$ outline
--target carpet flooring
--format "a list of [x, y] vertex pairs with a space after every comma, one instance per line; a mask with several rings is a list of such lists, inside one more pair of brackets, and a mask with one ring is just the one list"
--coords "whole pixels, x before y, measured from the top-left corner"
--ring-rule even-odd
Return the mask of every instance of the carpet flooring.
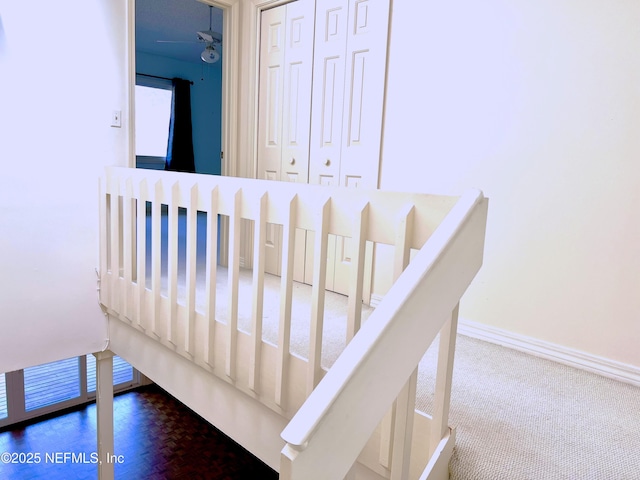
[[[482, 341], [459, 335], [457, 339], [449, 424], [457, 429], [456, 445], [450, 465], [451, 480], [640, 480], [640, 388], [584, 371]], [[433, 359], [438, 347], [431, 347], [420, 365], [419, 372], [417, 408], [429, 412], [432, 404], [432, 386], [435, 372]]]

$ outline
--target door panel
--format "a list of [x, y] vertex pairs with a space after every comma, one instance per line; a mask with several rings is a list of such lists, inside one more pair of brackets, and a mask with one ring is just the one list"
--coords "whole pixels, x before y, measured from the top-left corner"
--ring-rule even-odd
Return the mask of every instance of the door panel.
[[[285, 8], [280, 8], [263, 11], [261, 18], [260, 64], [259, 69], [258, 132], [257, 165], [258, 169], [257, 177], [272, 180], [281, 180], [282, 141], [282, 101], [284, 90], [284, 83], [283, 74], [284, 70], [285, 32]], [[282, 240], [282, 227], [272, 224], [267, 224], [266, 231], [265, 256], [265, 272], [280, 275]]]
[[284, 12], [279, 9], [272, 9], [262, 13], [261, 24], [261, 34], [259, 78], [258, 123], [260, 127], [258, 131], [258, 178], [273, 179], [279, 179], [282, 153], [282, 100], [284, 85], [283, 77], [284, 47], [285, 43]]
[[349, 0], [349, 27], [347, 31], [346, 66], [343, 136], [340, 167], [341, 185], [346, 186], [352, 177], [358, 177], [358, 184], [366, 188], [378, 188], [378, 179], [384, 94], [387, 47], [389, 2], [376, 0]]
[[[277, 275], [280, 275], [281, 263], [282, 227], [276, 224], [266, 223], [265, 238], [265, 272]], [[266, 170], [264, 178], [268, 180], [278, 180], [279, 176], [277, 172], [273, 170]]]
[[280, 275], [281, 265], [282, 257], [281, 259], [282, 249], [281, 247], [282, 243], [282, 225], [267, 223], [265, 233], [265, 272], [276, 275]]
[[311, 122], [311, 94], [313, 59], [314, 19], [314, 6], [312, 1], [298, 1], [285, 5], [285, 18], [286, 29], [285, 33], [284, 74], [283, 120], [282, 131], [283, 147], [281, 161], [281, 171], [286, 174], [287, 178], [283, 180], [307, 183], [309, 167], [309, 142]]
[[[357, 0], [349, 0], [349, 14], [346, 44], [345, 89], [340, 169], [340, 185], [349, 188], [378, 188], [378, 181], [386, 63], [389, 5], [389, 1]], [[336, 237], [333, 290], [342, 293], [348, 294], [353, 244], [349, 238]], [[367, 245], [365, 252], [365, 264], [372, 262], [373, 252], [372, 245]]]
[[312, 96], [312, 124], [309, 175], [309, 183], [318, 184], [335, 184], [340, 172], [345, 76], [348, 9], [348, 0], [317, 0], [316, 9], [316, 27], [314, 47], [313, 89]]
[[[311, 119], [311, 87], [313, 62], [314, 2], [300, 1], [262, 12], [261, 24], [259, 107], [258, 152], [258, 177], [283, 181], [308, 183], [309, 145]], [[267, 225], [267, 232], [265, 272], [281, 276], [282, 244], [282, 227], [277, 225]], [[299, 230], [295, 235], [294, 280], [304, 281], [305, 231]]]
[[[314, 27], [314, 1], [296, 1], [286, 5], [286, 37], [285, 62], [285, 79], [283, 109], [283, 148], [281, 162], [282, 181], [309, 183], [309, 148], [311, 121], [311, 103]], [[306, 230], [296, 229], [294, 243], [294, 264], [293, 281], [304, 282], [305, 266]]]
[[[329, 233], [327, 243], [327, 265], [325, 287], [327, 290], [334, 291], [338, 293], [346, 294], [346, 290], [337, 290], [335, 287], [336, 257], [336, 246], [338, 237]], [[312, 284], [313, 278], [313, 259], [315, 236], [314, 231], [307, 232], [306, 244], [305, 263], [304, 282], [308, 284]], [[337, 186], [337, 176], [327, 175], [322, 175], [320, 178], [320, 184], [326, 186]]]

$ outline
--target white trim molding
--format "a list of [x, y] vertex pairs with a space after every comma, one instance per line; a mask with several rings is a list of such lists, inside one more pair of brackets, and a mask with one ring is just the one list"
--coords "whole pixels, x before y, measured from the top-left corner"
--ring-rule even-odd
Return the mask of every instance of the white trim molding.
[[374, 308], [375, 308], [380, 304], [384, 297], [385, 296], [373, 293], [372, 293], [370, 297], [370, 306]]
[[459, 334], [509, 348], [576, 368], [636, 386], [640, 386], [640, 367], [619, 362], [592, 354], [530, 337], [465, 319], [460, 319], [458, 330]]

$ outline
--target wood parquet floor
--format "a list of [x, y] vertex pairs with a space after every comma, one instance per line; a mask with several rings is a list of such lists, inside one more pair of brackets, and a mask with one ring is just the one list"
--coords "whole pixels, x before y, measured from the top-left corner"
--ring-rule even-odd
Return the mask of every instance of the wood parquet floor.
[[[147, 386], [118, 395], [114, 400], [115, 455], [121, 456], [114, 466], [116, 479], [193, 480], [278, 479], [278, 474], [163, 390], [156, 386]], [[97, 450], [95, 404], [91, 405], [31, 424], [0, 432], [0, 479], [32, 480], [49, 479], [97, 479], [97, 467], [92, 456]], [[13, 456], [7, 463], [7, 452]]]

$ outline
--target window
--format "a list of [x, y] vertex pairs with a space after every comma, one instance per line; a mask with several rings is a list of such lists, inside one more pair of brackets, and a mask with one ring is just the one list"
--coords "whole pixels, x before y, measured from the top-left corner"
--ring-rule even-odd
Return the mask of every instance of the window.
[[4, 372], [0, 376], [0, 421], [8, 416], [7, 409], [6, 381]]
[[37, 366], [24, 369], [24, 380], [25, 408], [27, 412], [79, 397], [81, 392], [79, 358], [69, 359]]
[[167, 148], [172, 96], [171, 82], [160, 79], [148, 79], [139, 75], [135, 90], [135, 127], [136, 167], [141, 168], [164, 169]]
[[[87, 355], [27, 368], [22, 370], [0, 374], [0, 427], [27, 420], [63, 409], [92, 401], [95, 397], [96, 385], [96, 361], [94, 355]], [[113, 377], [114, 391], [120, 391], [131, 388], [140, 384], [140, 374], [121, 358], [116, 356], [113, 359]]]
[[[127, 384], [131, 384], [134, 380], [134, 368], [121, 358], [117, 356], [114, 356], [113, 361], [113, 385], [118, 386]], [[87, 355], [87, 392], [96, 392], [96, 358], [92, 355]]]

